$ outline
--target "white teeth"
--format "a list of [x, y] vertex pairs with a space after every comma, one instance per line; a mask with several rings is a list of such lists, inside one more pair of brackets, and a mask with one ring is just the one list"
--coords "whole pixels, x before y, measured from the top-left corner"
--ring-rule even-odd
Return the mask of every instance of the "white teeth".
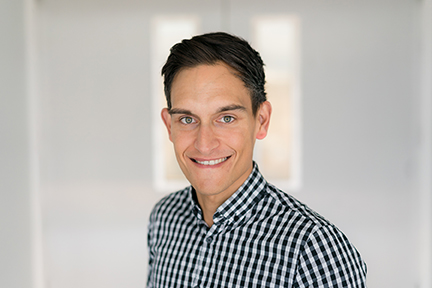
[[228, 157], [225, 157], [220, 159], [207, 161], [202, 161], [194, 160], [198, 163], [204, 165], [210, 165], [210, 166], [218, 164], [227, 160]]

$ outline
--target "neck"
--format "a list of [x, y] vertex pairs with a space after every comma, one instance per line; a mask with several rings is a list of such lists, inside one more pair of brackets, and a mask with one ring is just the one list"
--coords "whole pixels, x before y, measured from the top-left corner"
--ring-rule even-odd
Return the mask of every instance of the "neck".
[[201, 193], [197, 190], [195, 190], [197, 199], [202, 211], [204, 220], [210, 228], [213, 224], [213, 218], [214, 214], [218, 208], [220, 206], [237, 191], [237, 190], [246, 180], [252, 171], [254, 165], [252, 165], [245, 174], [236, 181], [230, 187], [224, 191], [213, 195], [209, 195], [204, 193]]
[[213, 196], [204, 196], [199, 193], [197, 193], [197, 197], [198, 203], [199, 203], [203, 213], [203, 216], [204, 220], [208, 226], [210, 228], [213, 224], [213, 216], [216, 211], [220, 205], [222, 205], [229, 197], [225, 199], [221, 199], [215, 195]]

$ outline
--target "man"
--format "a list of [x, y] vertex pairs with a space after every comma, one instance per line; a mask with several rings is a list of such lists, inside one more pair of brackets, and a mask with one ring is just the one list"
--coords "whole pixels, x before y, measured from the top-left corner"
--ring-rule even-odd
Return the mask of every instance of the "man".
[[191, 186], [165, 197], [155, 206], [150, 218], [148, 239], [149, 253], [148, 287], [366, 287], [366, 266], [356, 249], [335, 226], [303, 204], [265, 181], [252, 159], [255, 140], [264, 138], [268, 130], [272, 106], [265, 100], [263, 63], [258, 53], [243, 39], [224, 33], [210, 33], [184, 40], [172, 47], [170, 55], [162, 70], [168, 107], [162, 110], [161, 114], [174, 148], [178, 163]]

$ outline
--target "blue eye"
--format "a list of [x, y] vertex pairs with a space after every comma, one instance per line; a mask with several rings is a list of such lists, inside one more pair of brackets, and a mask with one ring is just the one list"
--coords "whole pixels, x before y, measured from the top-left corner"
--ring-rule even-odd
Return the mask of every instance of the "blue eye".
[[184, 117], [179, 120], [184, 124], [192, 124], [194, 121], [195, 120], [191, 117]]
[[222, 122], [225, 123], [229, 123], [233, 121], [234, 121], [234, 117], [230, 116], [223, 116], [222, 118]]

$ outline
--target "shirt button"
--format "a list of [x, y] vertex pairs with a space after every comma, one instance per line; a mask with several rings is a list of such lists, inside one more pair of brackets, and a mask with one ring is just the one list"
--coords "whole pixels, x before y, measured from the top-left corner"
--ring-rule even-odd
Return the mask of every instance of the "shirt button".
[[213, 238], [211, 237], [209, 237], [206, 239], [207, 243], [211, 243], [213, 240]]

